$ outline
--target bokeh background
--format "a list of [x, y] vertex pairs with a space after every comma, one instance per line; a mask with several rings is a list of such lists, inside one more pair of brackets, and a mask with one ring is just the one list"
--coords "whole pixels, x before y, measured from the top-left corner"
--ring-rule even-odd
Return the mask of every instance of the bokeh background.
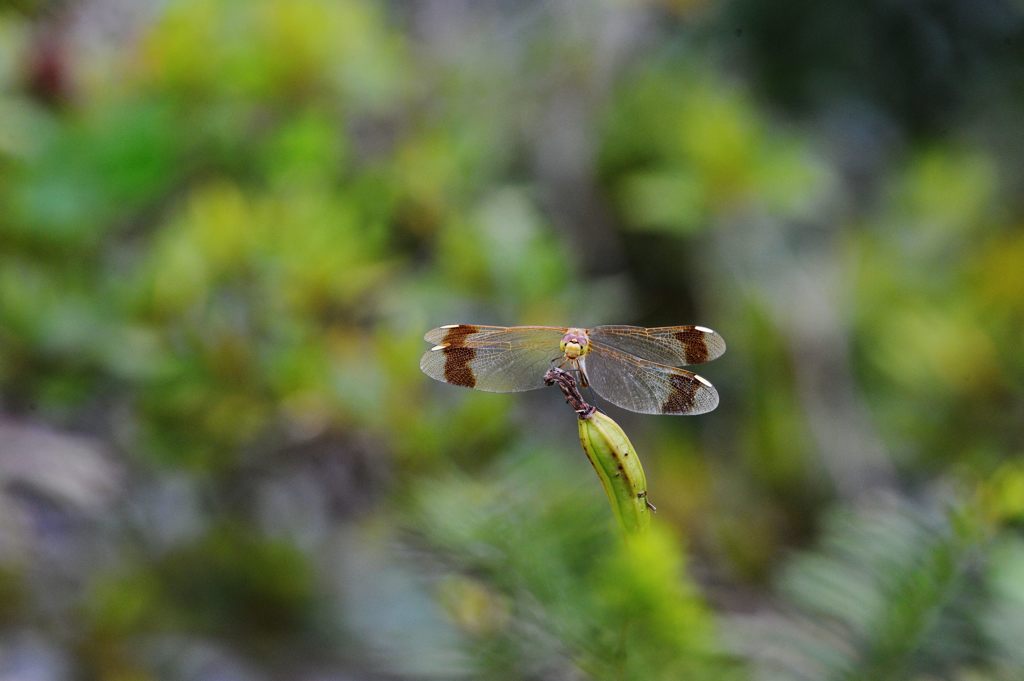
[[[0, 2], [0, 680], [134, 680], [308, 681], [493, 680], [1006, 681], [1024, 679], [1024, 8], [1020, 0], [524, 0], [73, 0]], [[433, 383], [417, 369], [426, 329], [452, 322], [507, 324], [706, 324], [727, 338], [729, 353], [701, 370], [722, 393], [719, 410], [697, 418], [644, 417], [610, 407], [644, 459], [657, 514], [652, 535], [628, 547], [618, 539], [600, 486], [578, 446], [574, 419], [556, 390], [498, 396]]]

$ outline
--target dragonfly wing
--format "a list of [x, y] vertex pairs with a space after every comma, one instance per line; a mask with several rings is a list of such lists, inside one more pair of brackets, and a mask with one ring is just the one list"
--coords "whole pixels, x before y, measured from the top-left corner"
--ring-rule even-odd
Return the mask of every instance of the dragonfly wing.
[[706, 413], [716, 408], [719, 401], [718, 393], [712, 385], [701, 377], [687, 370], [645, 360], [594, 342], [592, 337], [591, 351], [584, 357], [584, 368], [590, 384], [601, 397], [622, 408], [639, 413], [689, 415]]
[[422, 356], [420, 366], [424, 373], [439, 381], [491, 392], [518, 392], [544, 387], [544, 375], [554, 359], [560, 357], [559, 342], [567, 329], [552, 327], [504, 327], [469, 325], [452, 325], [427, 332], [425, 339], [436, 344]]
[[690, 325], [648, 328], [633, 326], [614, 325], [596, 327], [588, 331], [591, 340], [637, 357], [661, 364], [672, 366], [678, 366], [698, 364], [713, 360], [725, 353], [726, 345], [721, 335], [706, 327]]
[[481, 340], [495, 334], [507, 333], [514, 328], [524, 328], [522, 327], [511, 327], [480, 325], [459, 324], [453, 324], [440, 327], [428, 331], [424, 336], [424, 340], [434, 346], [446, 341], [446, 337], [449, 341], [472, 335]]

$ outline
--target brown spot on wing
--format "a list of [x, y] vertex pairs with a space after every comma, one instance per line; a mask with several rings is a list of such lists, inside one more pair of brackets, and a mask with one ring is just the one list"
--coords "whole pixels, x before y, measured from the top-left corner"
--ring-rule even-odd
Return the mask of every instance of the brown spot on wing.
[[662, 413], [681, 414], [689, 413], [694, 407], [696, 394], [699, 388], [696, 380], [684, 375], [675, 374], [669, 377], [669, 382], [671, 386], [671, 391], [662, 406]]
[[474, 348], [466, 347], [466, 339], [479, 331], [479, 327], [472, 325], [457, 325], [448, 330], [442, 342], [445, 359], [444, 380], [450, 384], [473, 388], [476, 384], [476, 377], [469, 364], [476, 356], [477, 352]]
[[443, 349], [445, 357], [444, 380], [450, 384], [473, 388], [476, 384], [476, 377], [469, 364], [476, 356], [476, 349], [458, 346], [450, 346]]
[[480, 327], [473, 325], [460, 325], [452, 327], [448, 330], [442, 342], [450, 347], [460, 347], [464, 346], [467, 337], [478, 332]]
[[682, 343], [684, 350], [685, 359], [688, 364], [698, 364], [706, 362], [709, 357], [709, 352], [705, 340], [703, 332], [691, 327], [675, 333], [674, 337]]

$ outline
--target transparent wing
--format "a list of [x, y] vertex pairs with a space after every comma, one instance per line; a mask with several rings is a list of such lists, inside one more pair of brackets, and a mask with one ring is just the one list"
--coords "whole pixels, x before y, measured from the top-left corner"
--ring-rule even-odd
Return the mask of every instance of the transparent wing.
[[483, 340], [492, 335], [506, 333], [513, 329], [530, 328], [535, 327], [512, 327], [462, 324], [453, 324], [436, 328], [429, 331], [424, 335], [424, 340], [435, 346], [444, 342], [457, 342], [460, 337], [475, 336], [479, 340]]
[[614, 325], [596, 327], [587, 331], [591, 340], [640, 358], [671, 366], [677, 366], [699, 364], [716, 359], [726, 351], [725, 339], [714, 331], [705, 327], [689, 325], [648, 328], [633, 326]]
[[561, 357], [559, 344], [567, 328], [530, 326], [516, 327], [505, 327], [470, 325], [452, 325], [431, 330], [424, 338], [435, 345], [421, 357], [420, 368], [429, 376], [440, 381], [491, 392], [516, 392], [545, 387], [543, 378], [553, 359]]
[[590, 384], [601, 397], [618, 406], [631, 411], [648, 414], [666, 414], [691, 415], [709, 412], [717, 407], [719, 399], [716, 389], [703, 378], [686, 370], [637, 358], [611, 347], [595, 342], [591, 335], [591, 350], [583, 359], [584, 369]]

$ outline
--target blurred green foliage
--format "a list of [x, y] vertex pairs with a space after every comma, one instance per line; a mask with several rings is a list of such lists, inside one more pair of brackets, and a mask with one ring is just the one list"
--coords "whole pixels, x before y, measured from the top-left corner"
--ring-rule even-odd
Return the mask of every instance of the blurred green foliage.
[[[0, 4], [0, 675], [22, 678], [654, 679], [1017, 679], [1022, 674], [1024, 443], [1024, 238], [1021, 201], [1020, 7], [1007, 2], [827, 3], [676, 2], [376, 3], [365, 0], [234, 0], [125, 3], [85, 0]], [[416, 367], [426, 329], [456, 321], [509, 324], [703, 323], [724, 333], [730, 353], [704, 371], [722, 393], [721, 408], [700, 420], [616, 415], [643, 457], [658, 514], [648, 537], [622, 544], [559, 395], [487, 395], [429, 383]]]

